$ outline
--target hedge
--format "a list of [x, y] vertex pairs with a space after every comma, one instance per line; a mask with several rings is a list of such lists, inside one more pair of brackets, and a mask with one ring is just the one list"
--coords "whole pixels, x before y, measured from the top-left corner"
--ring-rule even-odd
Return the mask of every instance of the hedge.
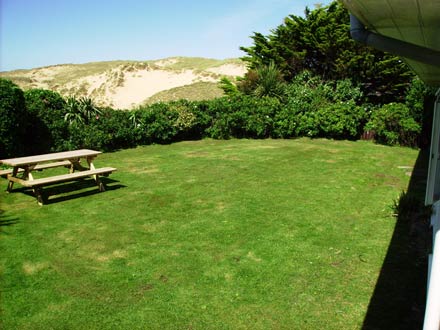
[[[29, 90], [23, 93], [18, 87], [9, 81], [0, 78], [0, 151], [1, 157], [40, 153], [81, 148], [92, 148], [106, 151], [155, 143], [170, 143], [178, 141], [206, 138], [222, 139], [237, 138], [293, 138], [302, 136], [338, 139], [359, 139], [365, 128], [374, 131], [378, 142], [388, 144], [397, 144], [415, 146], [420, 132], [420, 124], [416, 119], [420, 118], [421, 109], [412, 113], [406, 104], [390, 104], [371, 111], [371, 107], [360, 104], [361, 92], [347, 80], [336, 82], [324, 83], [306, 74], [300, 76], [291, 84], [287, 85], [283, 97], [259, 97], [237, 93], [233, 95], [208, 101], [178, 101], [148, 105], [129, 111], [115, 110], [110, 108], [96, 109], [89, 99], [81, 101], [95, 112], [85, 120], [72, 120], [85, 115], [74, 111], [82, 111], [80, 107], [72, 107], [72, 97], [67, 102], [56, 92], [38, 89]], [[416, 103], [416, 96], [413, 92], [410, 99], [411, 103]]]

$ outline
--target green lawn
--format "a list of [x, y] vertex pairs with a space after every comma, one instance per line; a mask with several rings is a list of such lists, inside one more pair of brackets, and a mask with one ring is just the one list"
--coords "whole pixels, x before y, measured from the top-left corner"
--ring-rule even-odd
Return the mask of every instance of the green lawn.
[[355, 142], [299, 139], [295, 140], [244, 140], [183, 142], [165, 146], [155, 145], [103, 154], [95, 162], [97, 166], [112, 166], [119, 169], [107, 179], [108, 191], [99, 194], [92, 181], [64, 184], [47, 190], [51, 194], [48, 205], [39, 207], [29, 192], [19, 189], [10, 194], [5, 194], [6, 180], [0, 179], [0, 276], [0, 329], [350, 329], [361, 328], [396, 223], [392, 207], [402, 190], [406, 189], [409, 179], [407, 166], [414, 166], [418, 150], [386, 147], [363, 141]]

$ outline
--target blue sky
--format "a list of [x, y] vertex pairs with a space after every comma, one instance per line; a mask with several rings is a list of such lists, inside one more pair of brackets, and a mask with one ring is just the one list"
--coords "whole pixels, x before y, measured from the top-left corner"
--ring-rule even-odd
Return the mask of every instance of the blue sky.
[[193, 56], [215, 58], [219, 59], [244, 56], [239, 46], [248, 46], [252, 44], [251, 35], [255, 32], [266, 34], [283, 22], [283, 18], [291, 14], [302, 15], [306, 6], [313, 8], [315, 3], [329, 4], [328, 0], [180, 0], [0, 0], [0, 71], [31, 68], [64, 63], [80, 63], [110, 60], [150, 60], [176, 56]]

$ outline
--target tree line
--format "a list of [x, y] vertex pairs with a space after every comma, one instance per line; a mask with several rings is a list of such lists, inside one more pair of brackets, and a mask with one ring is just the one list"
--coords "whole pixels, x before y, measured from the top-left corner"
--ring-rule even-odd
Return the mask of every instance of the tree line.
[[113, 150], [151, 143], [168, 143], [189, 139], [214, 138], [218, 139], [239, 138], [294, 138], [303, 136], [355, 140], [366, 134], [374, 137], [377, 142], [391, 145], [424, 146], [429, 144], [433, 91], [413, 75], [404, 62], [394, 56], [357, 44], [350, 38], [348, 13], [338, 1], [328, 6], [306, 11], [304, 17], [291, 15], [267, 36], [255, 32], [253, 36], [254, 45], [241, 48], [247, 54], [244, 58], [249, 67], [247, 74], [235, 84], [224, 77], [219, 83], [225, 93], [224, 97], [212, 100], [192, 102], [186, 100], [142, 106], [130, 111], [96, 107], [90, 98], [63, 97], [56, 92], [38, 89], [24, 91], [9, 80], [0, 79], [0, 158], [82, 148]]
[[379, 105], [394, 102], [401, 102], [414, 76], [410, 69], [402, 60], [395, 56], [355, 42], [350, 35], [349, 13], [340, 2], [334, 1], [328, 6], [311, 10], [306, 8], [304, 17], [292, 15], [287, 16], [282, 24], [277, 27], [267, 36], [260, 33], [253, 33], [253, 46], [240, 48], [247, 54], [242, 59], [249, 63], [250, 70], [244, 80], [252, 80], [258, 68], [272, 64], [278, 68], [284, 81], [290, 82], [299, 74], [304, 71], [308, 71], [326, 81], [335, 81], [349, 79], [360, 88], [363, 94], [363, 102]]

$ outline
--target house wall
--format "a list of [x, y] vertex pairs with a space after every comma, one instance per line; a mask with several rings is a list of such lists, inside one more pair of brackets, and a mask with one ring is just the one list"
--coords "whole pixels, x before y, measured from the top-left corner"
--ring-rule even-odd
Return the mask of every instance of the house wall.
[[431, 223], [433, 235], [432, 252], [429, 256], [427, 297], [425, 315], [423, 330], [440, 330], [440, 88], [436, 95], [436, 101], [434, 107], [434, 112], [432, 134], [430, 157], [425, 201], [426, 205], [433, 205], [433, 212], [431, 218]]
[[440, 200], [440, 88], [436, 95], [436, 101], [434, 107], [434, 111], [432, 133], [431, 146], [429, 168], [428, 173], [426, 195], [425, 200], [425, 204], [428, 205], [434, 204], [434, 202]]

